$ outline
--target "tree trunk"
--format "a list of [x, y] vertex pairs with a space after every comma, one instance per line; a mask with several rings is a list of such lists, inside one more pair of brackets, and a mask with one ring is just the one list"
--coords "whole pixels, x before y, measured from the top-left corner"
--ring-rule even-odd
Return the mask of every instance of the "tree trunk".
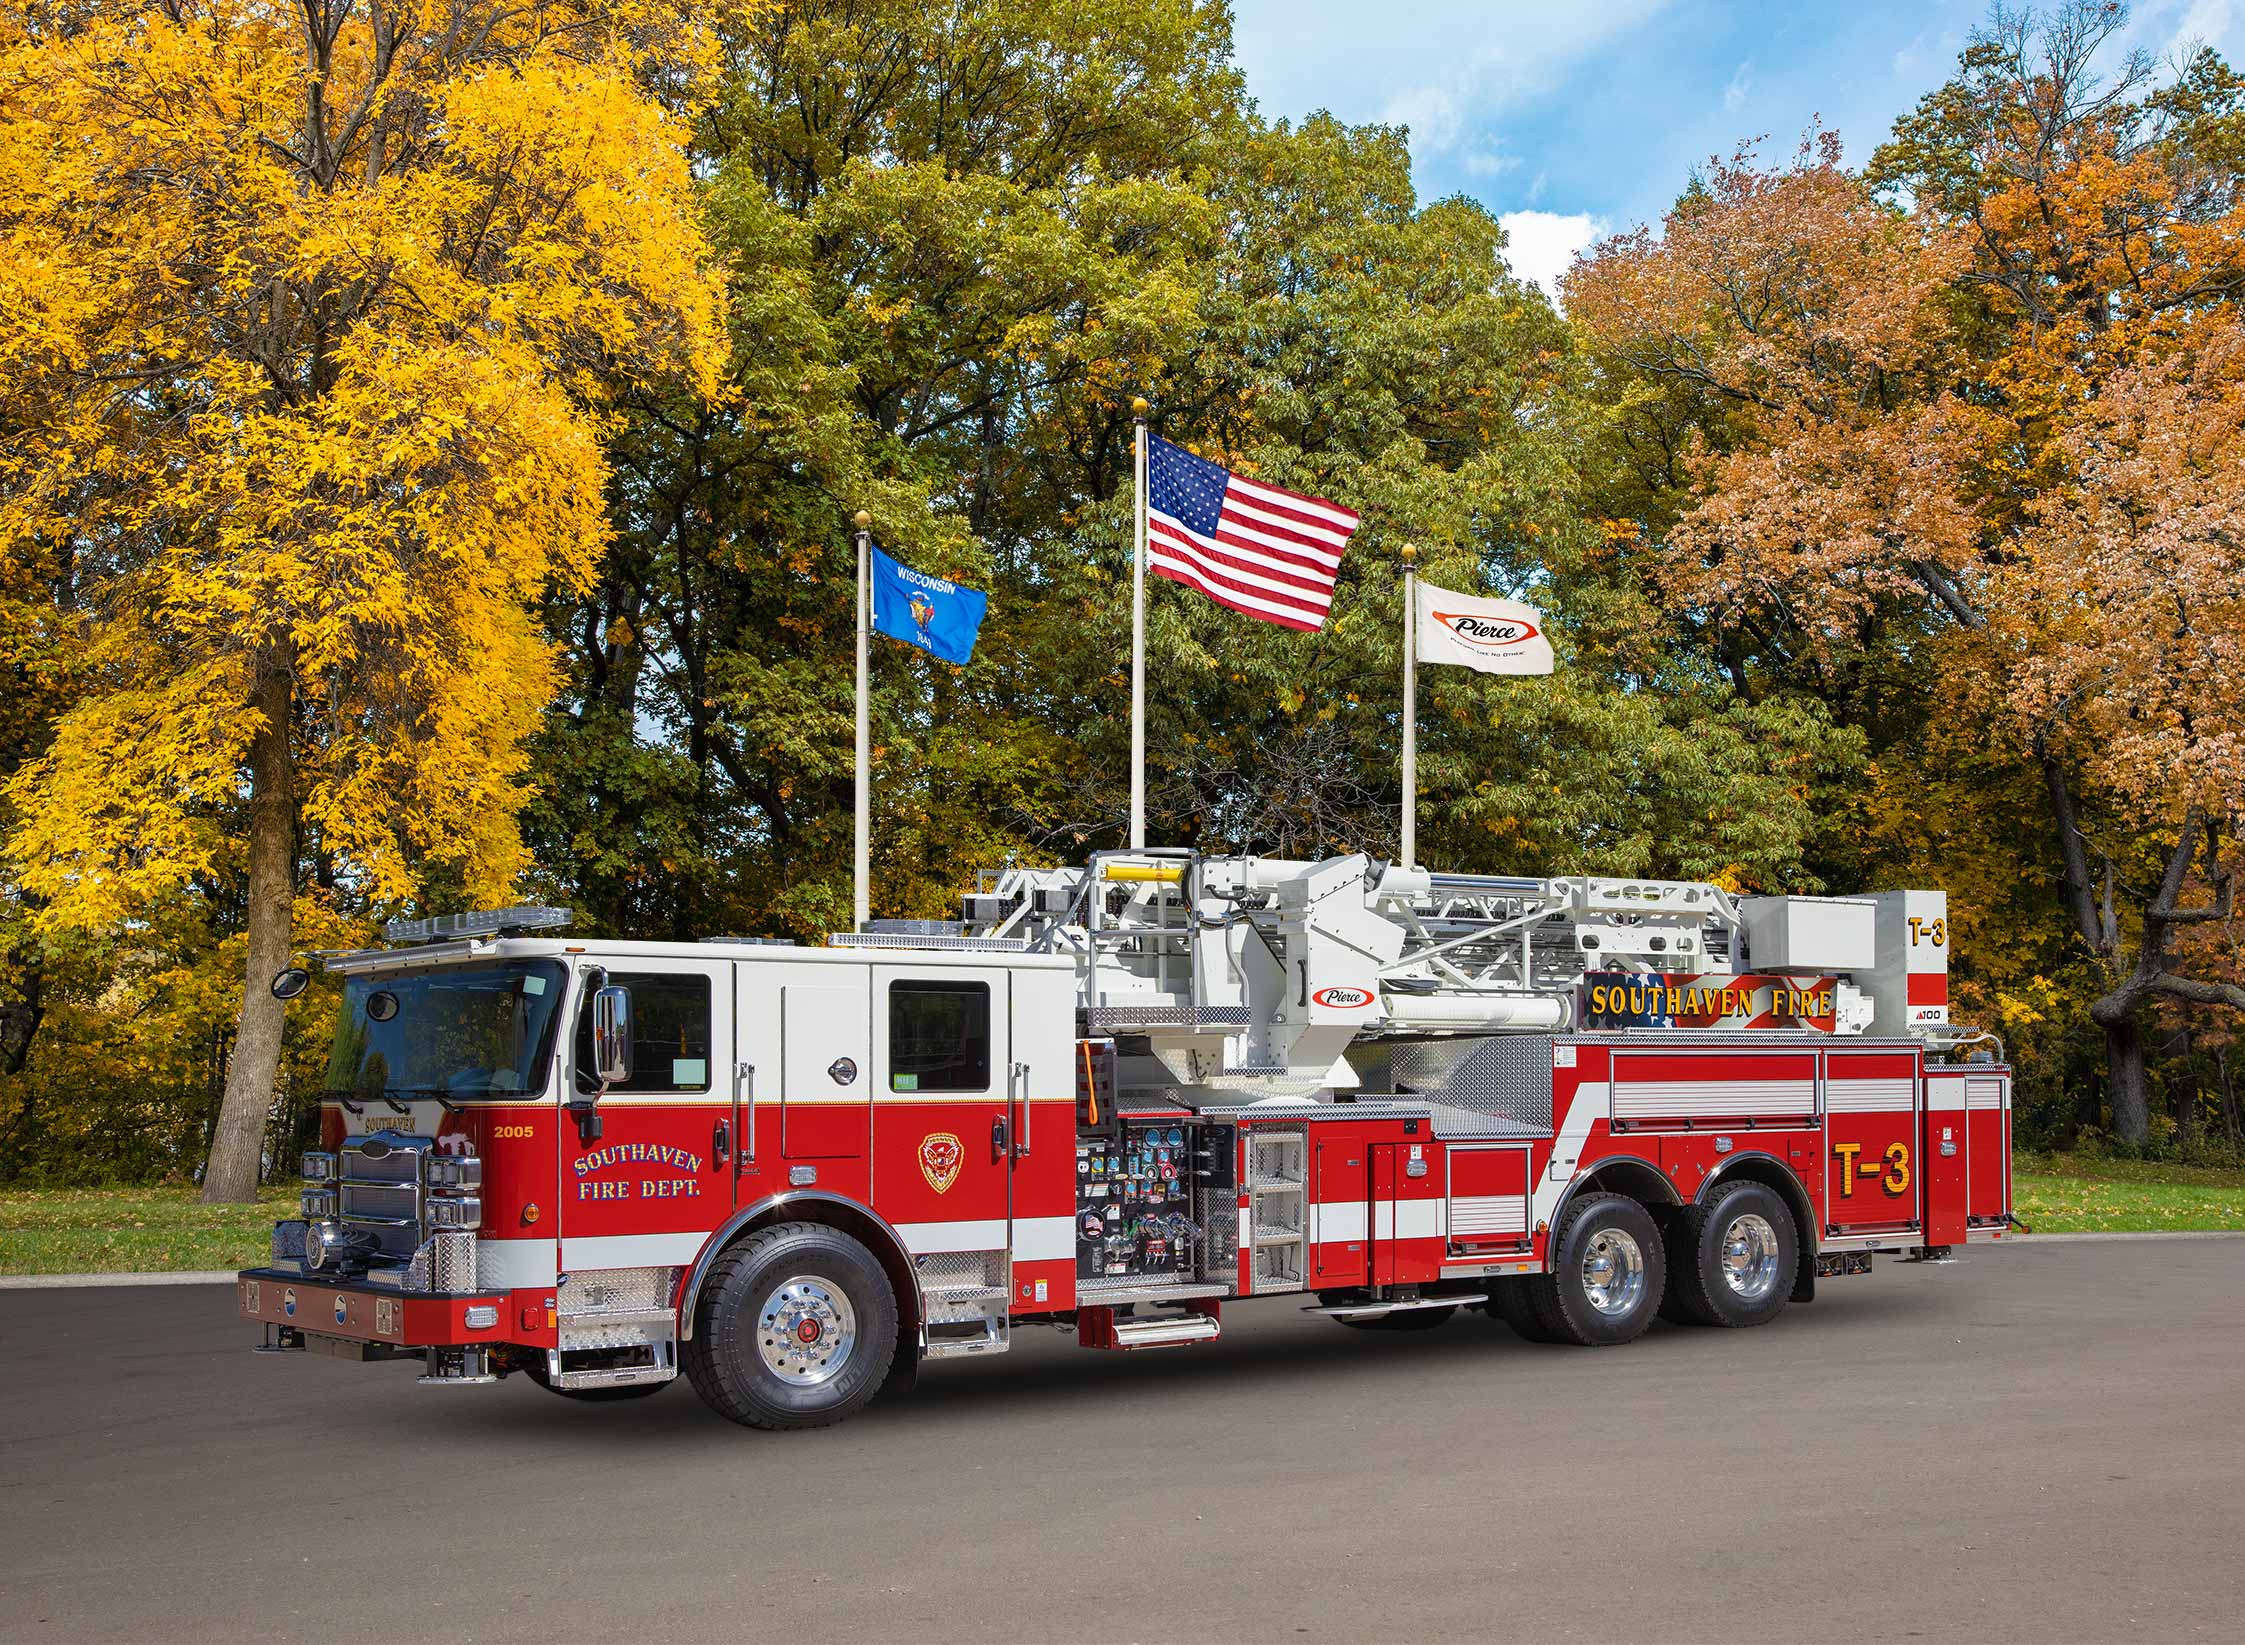
[[2217, 1049], [2216, 1062], [2219, 1084], [2222, 1119], [2232, 1150], [2241, 1142], [2241, 1125], [2237, 1099], [2232, 1082], [2228, 1058], [2227, 1046]]
[[261, 659], [251, 704], [263, 721], [250, 746], [248, 943], [242, 1009], [200, 1197], [207, 1203], [254, 1200], [282, 1046], [284, 1005], [271, 994], [272, 977], [289, 964], [294, 880], [296, 806], [291, 742], [291, 680], [287, 660], [269, 654]]
[[2115, 1134], [2124, 1142], [2140, 1148], [2148, 1139], [2148, 1112], [2145, 1050], [2139, 1025], [2132, 1010], [2125, 1016], [2105, 1023], [2109, 1098]]

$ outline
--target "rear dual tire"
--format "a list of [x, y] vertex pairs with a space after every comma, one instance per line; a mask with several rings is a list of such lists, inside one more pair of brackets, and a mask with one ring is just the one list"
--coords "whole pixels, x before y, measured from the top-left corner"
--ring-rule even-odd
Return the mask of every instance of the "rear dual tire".
[[1800, 1262], [1800, 1239], [1791, 1211], [1777, 1191], [1758, 1181], [1742, 1180], [1726, 1185], [1705, 1205], [1688, 1208], [1671, 1219], [1666, 1234], [1671, 1280], [1664, 1315], [1678, 1322], [1737, 1329], [1766, 1323], [1784, 1310], [1791, 1297]]
[[1495, 1281], [1489, 1309], [1530, 1342], [1599, 1346], [1620, 1345], [1644, 1333], [1660, 1309], [1669, 1266], [1659, 1230], [1644, 1207], [1622, 1195], [1595, 1192], [1579, 1195], [1568, 1205], [1550, 1239], [1551, 1272]]

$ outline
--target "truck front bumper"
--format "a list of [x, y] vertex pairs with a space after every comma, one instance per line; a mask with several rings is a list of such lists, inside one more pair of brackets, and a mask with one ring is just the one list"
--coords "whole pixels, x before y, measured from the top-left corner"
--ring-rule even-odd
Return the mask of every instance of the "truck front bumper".
[[[411, 1292], [363, 1281], [324, 1279], [313, 1281], [284, 1269], [252, 1268], [237, 1273], [237, 1300], [240, 1317], [257, 1323], [340, 1340], [410, 1349], [438, 1346], [491, 1346], [510, 1340], [507, 1292], [453, 1293]], [[535, 1328], [518, 1334], [536, 1337]]]

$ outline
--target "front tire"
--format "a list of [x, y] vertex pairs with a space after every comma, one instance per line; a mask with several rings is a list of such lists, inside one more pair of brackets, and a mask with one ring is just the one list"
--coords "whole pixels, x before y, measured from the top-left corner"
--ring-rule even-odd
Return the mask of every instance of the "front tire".
[[1675, 1265], [1671, 1283], [1681, 1310], [1693, 1323], [1739, 1329], [1766, 1323], [1784, 1310], [1790, 1299], [1800, 1261], [1798, 1232], [1788, 1206], [1775, 1190], [1758, 1181], [1739, 1181], [1724, 1187], [1708, 1205], [1688, 1211], [1675, 1228]]
[[723, 1253], [712, 1268], [697, 1304], [694, 1337], [683, 1345], [686, 1372], [704, 1401], [727, 1419], [759, 1429], [798, 1429], [830, 1425], [864, 1407], [881, 1388], [897, 1352], [898, 1316], [894, 1291], [880, 1263], [861, 1242], [820, 1224], [789, 1223], [761, 1230]]
[[1613, 1346], [1633, 1340], [1652, 1324], [1665, 1291], [1668, 1265], [1660, 1232], [1647, 1211], [1635, 1201], [1610, 1192], [1579, 1195], [1568, 1207], [1551, 1239], [1552, 1272], [1532, 1278], [1527, 1287], [1539, 1320], [1554, 1339], [1582, 1346]]

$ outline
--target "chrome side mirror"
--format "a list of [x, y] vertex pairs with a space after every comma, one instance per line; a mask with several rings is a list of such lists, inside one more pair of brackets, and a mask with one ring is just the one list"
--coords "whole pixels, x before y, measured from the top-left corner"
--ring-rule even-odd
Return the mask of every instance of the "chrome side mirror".
[[309, 971], [304, 968], [291, 966], [276, 973], [270, 985], [272, 996], [276, 999], [284, 1002], [298, 997], [306, 991], [310, 980]]
[[594, 1072], [602, 1087], [629, 1082], [632, 1070], [631, 1054], [632, 1040], [630, 990], [620, 986], [602, 986], [595, 991], [592, 1001]]

